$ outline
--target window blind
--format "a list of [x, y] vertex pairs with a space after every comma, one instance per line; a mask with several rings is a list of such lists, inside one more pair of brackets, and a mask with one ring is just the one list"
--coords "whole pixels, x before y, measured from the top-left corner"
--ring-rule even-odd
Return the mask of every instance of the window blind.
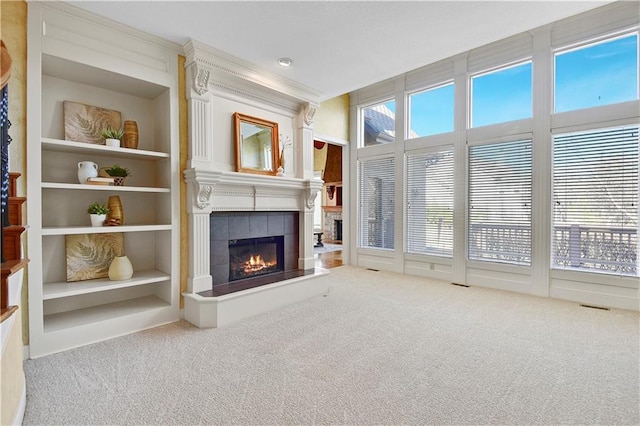
[[406, 229], [406, 250], [410, 253], [427, 254], [446, 257], [452, 257], [453, 243], [453, 188], [454, 184], [453, 171], [453, 147], [435, 152], [407, 154], [406, 161], [407, 206]]
[[569, 269], [625, 275], [638, 276], [637, 238], [638, 228], [638, 126], [633, 126], [558, 135], [554, 136], [553, 157], [553, 212], [552, 267], [559, 269]]
[[362, 160], [358, 162], [359, 188], [359, 243], [359, 247], [372, 247], [386, 249], [394, 249], [394, 219], [395, 175], [394, 158], [389, 158]]
[[531, 265], [531, 214], [532, 184], [531, 169], [532, 159], [531, 140], [516, 141], [473, 146], [469, 148], [469, 186], [468, 241], [468, 259], [475, 260], [526, 265]]

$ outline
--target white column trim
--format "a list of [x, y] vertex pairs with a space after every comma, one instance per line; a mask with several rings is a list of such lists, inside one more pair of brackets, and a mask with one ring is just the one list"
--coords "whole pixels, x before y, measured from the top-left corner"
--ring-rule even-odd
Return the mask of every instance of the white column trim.
[[[196, 293], [212, 289], [212, 277], [210, 274], [210, 247], [209, 243], [210, 227], [210, 217], [209, 213], [194, 213], [189, 215], [189, 273], [187, 285], [187, 293]], [[201, 238], [203, 234], [207, 238]]]
[[551, 196], [552, 140], [551, 134], [552, 86], [553, 64], [551, 48], [551, 25], [532, 31], [534, 44], [533, 60], [535, 64], [533, 68], [533, 109], [532, 184], [532, 258], [531, 293], [541, 296], [548, 297], [550, 293], [551, 221]]
[[455, 58], [454, 67], [454, 163], [454, 227], [452, 282], [466, 284], [466, 268], [467, 226], [467, 156], [466, 133], [468, 120], [467, 95], [468, 82], [467, 63], [467, 55], [462, 55]]

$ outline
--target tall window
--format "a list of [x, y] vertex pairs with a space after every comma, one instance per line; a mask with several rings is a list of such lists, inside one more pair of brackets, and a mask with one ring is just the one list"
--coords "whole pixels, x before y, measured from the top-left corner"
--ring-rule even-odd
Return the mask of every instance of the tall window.
[[415, 154], [407, 154], [406, 161], [407, 187], [407, 211], [406, 238], [407, 252], [452, 257], [453, 243], [453, 188], [454, 184], [453, 171], [453, 147], [445, 150]]
[[555, 77], [554, 81], [555, 95], [555, 112], [562, 112], [585, 108], [610, 104], [638, 99], [638, 33], [557, 53], [555, 57]]
[[634, 126], [558, 135], [554, 136], [553, 169], [553, 211], [552, 266], [557, 268], [638, 276], [637, 238], [638, 230], [638, 126]]
[[454, 130], [454, 85], [452, 83], [446, 85], [415, 93], [409, 95], [409, 133], [406, 138], [410, 139], [437, 134], [451, 132]]
[[359, 246], [389, 249], [394, 249], [394, 224], [395, 170], [393, 158], [383, 158], [381, 159], [362, 160], [358, 162], [359, 185], [359, 205], [360, 209], [359, 232]]
[[532, 62], [528, 62], [471, 77], [471, 127], [477, 127], [532, 117]]
[[469, 259], [527, 265], [531, 265], [531, 217], [532, 185], [531, 168], [532, 160], [531, 140], [488, 144], [469, 147], [469, 185], [468, 254]]
[[378, 104], [361, 109], [363, 142], [363, 146], [370, 146], [391, 143], [395, 142], [395, 101], [388, 101]]

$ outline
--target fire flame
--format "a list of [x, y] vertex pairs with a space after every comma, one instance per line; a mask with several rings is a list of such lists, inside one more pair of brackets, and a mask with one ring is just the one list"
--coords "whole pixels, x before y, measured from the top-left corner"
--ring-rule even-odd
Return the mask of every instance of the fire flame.
[[274, 263], [267, 262], [259, 254], [255, 256], [251, 255], [249, 260], [245, 262], [244, 267], [244, 273], [254, 273], [266, 268], [273, 266]]

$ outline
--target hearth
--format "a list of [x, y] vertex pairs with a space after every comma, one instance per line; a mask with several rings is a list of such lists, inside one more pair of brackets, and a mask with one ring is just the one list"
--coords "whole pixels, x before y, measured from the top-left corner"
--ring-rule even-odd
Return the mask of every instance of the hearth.
[[280, 272], [284, 271], [284, 236], [274, 236], [270, 237], [253, 238], [234, 240], [229, 240], [229, 282]]

